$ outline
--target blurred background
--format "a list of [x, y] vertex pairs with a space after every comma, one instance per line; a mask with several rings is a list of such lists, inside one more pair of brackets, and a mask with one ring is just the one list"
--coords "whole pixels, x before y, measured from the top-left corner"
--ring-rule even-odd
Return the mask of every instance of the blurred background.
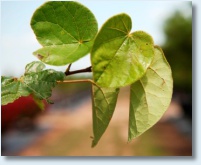
[[[119, 95], [116, 107], [115, 112], [108, 128], [98, 144], [95, 148], [91, 149], [92, 123], [91, 90], [91, 85], [86, 83], [78, 84], [58, 85], [54, 90], [51, 98], [54, 102], [53, 106], [45, 103], [45, 110], [41, 111], [31, 97], [23, 97], [10, 104], [1, 107], [1, 155], [38, 156], [192, 156], [192, 3], [185, 1], [180, 2], [168, 1], [148, 1], [126, 1], [90, 1], [80, 0], [81, 3], [86, 6], [93, 12], [97, 19], [100, 27], [109, 17], [119, 13], [124, 12], [130, 15], [133, 21], [133, 27], [132, 31], [143, 30], [149, 33], [154, 38], [155, 44], [162, 47], [173, 72], [174, 85], [174, 89], [172, 101], [168, 109], [160, 121], [154, 126], [138, 138], [134, 139], [131, 143], [127, 143], [129, 104], [129, 87], [122, 88]], [[1, 75], [18, 77], [23, 74], [25, 65], [31, 61], [38, 60], [31, 53], [41, 47], [38, 43], [30, 27], [29, 23], [34, 10], [41, 5], [44, 1], [1, 1]], [[72, 70], [84, 68], [90, 66], [90, 57], [87, 56], [72, 65]], [[91, 74], [77, 74], [79, 75], [67, 77], [71, 79], [91, 78]], [[52, 68], [58, 70], [65, 71], [66, 67], [59, 67], [47, 66], [47, 68]]]

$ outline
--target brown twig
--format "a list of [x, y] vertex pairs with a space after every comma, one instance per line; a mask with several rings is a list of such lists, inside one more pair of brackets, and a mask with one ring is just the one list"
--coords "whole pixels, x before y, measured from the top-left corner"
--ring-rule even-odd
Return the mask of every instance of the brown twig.
[[65, 74], [66, 76], [74, 74], [88, 72], [92, 72], [92, 68], [91, 70], [92, 67], [91, 66], [84, 69], [77, 70], [73, 71], [70, 71], [71, 64], [70, 64], [65, 72]]

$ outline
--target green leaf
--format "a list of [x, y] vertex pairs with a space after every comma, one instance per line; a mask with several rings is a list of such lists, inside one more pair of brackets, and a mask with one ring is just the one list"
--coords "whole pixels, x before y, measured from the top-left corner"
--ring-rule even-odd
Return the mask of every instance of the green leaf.
[[30, 73], [42, 71], [45, 67], [46, 66], [42, 63], [38, 61], [33, 61], [35, 62], [32, 62], [26, 65], [25, 70], [25, 74], [29, 74]]
[[22, 83], [16, 79], [15, 78], [2, 76], [1, 79], [1, 105], [7, 105], [5, 104], [11, 103], [17, 99], [22, 96], [26, 96], [30, 95], [31, 91]]
[[129, 141], [143, 133], [155, 124], [162, 116], [168, 107], [170, 103], [172, 95], [173, 85], [172, 74], [171, 69], [162, 51], [159, 47], [155, 47], [155, 56], [153, 62], [147, 70], [146, 74], [138, 81], [131, 85], [131, 89], [130, 90], [131, 94], [130, 99], [130, 103], [129, 124]]
[[35, 100], [40, 107], [42, 108], [42, 106], [39, 100], [43, 100], [44, 98], [47, 102], [51, 103], [52, 102], [48, 99], [51, 95], [52, 89], [56, 85], [57, 81], [61, 81], [64, 79], [65, 75], [64, 73], [55, 71], [51, 69], [43, 70], [45, 66], [40, 62], [36, 62], [29, 63], [26, 67], [24, 76], [23, 76], [19, 79], [8, 77], [1, 77], [1, 104], [4, 105], [11, 103], [17, 99], [22, 96], [27, 96], [31, 94], [35, 97]]
[[94, 81], [101, 87], [120, 87], [128, 85], [140, 79], [144, 75], [152, 60], [154, 55], [154, 47], [152, 37], [146, 33], [142, 31], [137, 31], [133, 33], [130, 33], [132, 22], [131, 24], [131, 19], [128, 15], [124, 14], [119, 14], [109, 19], [103, 26], [99, 32], [95, 40], [91, 53], [91, 57], [93, 72]]
[[51, 102], [48, 98], [50, 97], [52, 92], [52, 88], [55, 87], [55, 86], [57, 82], [55, 81], [62, 81], [64, 78], [64, 73], [55, 71], [51, 69], [47, 69], [49, 70], [45, 70], [38, 72], [30, 74], [27, 75], [23, 77], [23, 82], [27, 87], [30, 91], [31, 90], [34, 95], [35, 96], [40, 99], [45, 99], [48, 103], [52, 103]]
[[93, 129], [94, 137], [92, 143], [92, 147], [94, 147], [98, 142], [108, 126], [113, 114], [116, 104], [117, 98], [119, 91], [119, 89], [111, 88], [99, 88], [95, 86], [93, 86], [92, 89], [92, 95], [93, 121]]
[[32, 97], [37, 106], [43, 111], [44, 109], [45, 111], [45, 103], [44, 105], [43, 100], [41, 100], [35, 96], [33, 95]]
[[58, 66], [67, 64], [75, 61], [89, 53], [91, 49], [93, 42], [95, 36], [98, 28], [96, 19], [90, 10], [84, 6], [77, 2], [69, 1], [49, 1], [44, 4], [37, 9], [34, 13], [31, 20], [31, 26], [39, 42], [42, 46], [44, 47], [34, 52], [34, 55], [38, 57], [42, 61], [45, 63]]

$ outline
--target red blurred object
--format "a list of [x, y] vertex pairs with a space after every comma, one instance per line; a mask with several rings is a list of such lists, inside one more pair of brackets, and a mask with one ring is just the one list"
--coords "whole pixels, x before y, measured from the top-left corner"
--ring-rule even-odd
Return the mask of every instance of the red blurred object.
[[[31, 123], [33, 123], [32, 122], [38, 114], [44, 113], [43, 112], [35, 102], [31, 95], [27, 97], [21, 97], [13, 102], [3, 106], [1, 106], [1, 126], [2, 132], [6, 131], [9, 128], [14, 127], [21, 121], [27, 121], [22, 123], [26, 124]], [[47, 105], [45, 102], [45, 107], [46, 109]]]

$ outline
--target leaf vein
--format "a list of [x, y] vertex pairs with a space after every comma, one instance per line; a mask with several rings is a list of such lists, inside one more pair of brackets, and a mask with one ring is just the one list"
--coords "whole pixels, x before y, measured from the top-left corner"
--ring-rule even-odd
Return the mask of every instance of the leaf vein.
[[113, 60], [117, 54], [117, 53], [122, 46], [125, 41], [127, 38], [125, 37], [124, 41], [122, 43], [119, 47], [115, 52], [113, 56], [109, 62], [107, 63], [107, 67], [106, 65], [104, 69], [97, 79], [97, 82], [104, 74], [103, 73], [105, 72], [110, 64]]

